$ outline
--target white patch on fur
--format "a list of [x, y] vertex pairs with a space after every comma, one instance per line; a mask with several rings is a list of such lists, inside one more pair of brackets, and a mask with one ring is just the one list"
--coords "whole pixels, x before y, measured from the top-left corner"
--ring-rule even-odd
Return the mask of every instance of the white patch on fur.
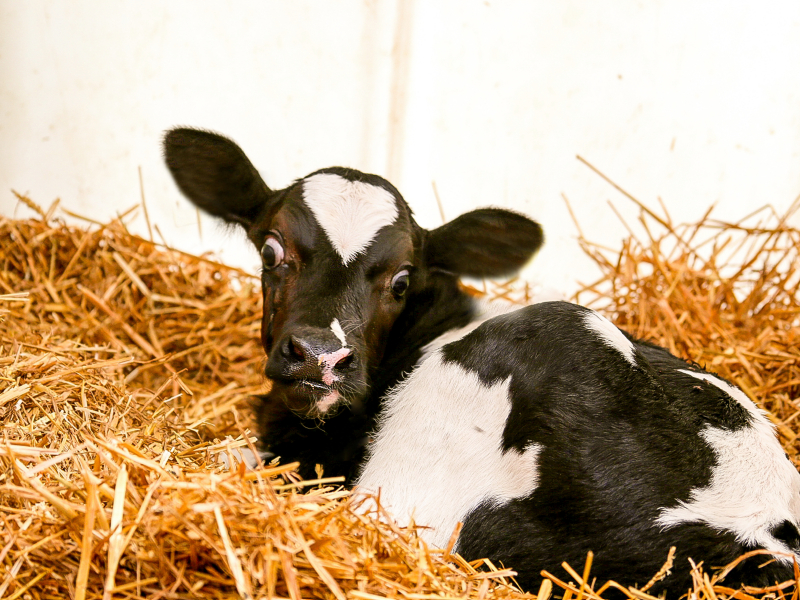
[[337, 318], [334, 318], [330, 326], [330, 328], [336, 337], [341, 341], [342, 347], [346, 347], [348, 345], [346, 341], [346, 335]]
[[321, 414], [325, 414], [331, 407], [337, 403], [340, 397], [339, 392], [334, 390], [322, 398], [316, 403], [316, 407], [317, 411]]
[[231, 456], [237, 463], [244, 463], [248, 470], [252, 470], [259, 466], [259, 457], [264, 463], [268, 463], [275, 455], [270, 452], [258, 452], [258, 458], [248, 446], [241, 448], [233, 448], [219, 453], [220, 460], [226, 468], [231, 468], [230, 460]]
[[589, 311], [583, 317], [586, 327], [598, 335], [605, 344], [615, 349], [621, 353], [629, 363], [636, 366], [635, 355], [635, 348], [630, 340], [612, 323], [606, 318], [594, 311]]
[[471, 510], [484, 501], [500, 504], [530, 494], [538, 484], [537, 459], [542, 447], [533, 443], [521, 453], [514, 450], [502, 452], [502, 436], [511, 406], [508, 391], [511, 378], [488, 387], [474, 374], [452, 363], [445, 364], [437, 351], [387, 396], [378, 434], [370, 449], [370, 456], [357, 483], [359, 493], [380, 493], [382, 505], [402, 524], [415, 523], [429, 527], [421, 533], [429, 543], [441, 547], [446, 545], [457, 523], [463, 520]]
[[[662, 509], [656, 522], [665, 529], [686, 522], [703, 522], [716, 529], [733, 532], [740, 542], [760, 546], [772, 552], [792, 552], [787, 546], [770, 535], [769, 530], [787, 519], [796, 526], [800, 525], [800, 475], [785, 455], [775, 435], [774, 428], [761, 411], [743, 392], [709, 374], [681, 370], [679, 371], [716, 385], [747, 408], [753, 416], [752, 424], [738, 431], [731, 431], [707, 426], [700, 434], [713, 450], [717, 460], [709, 485], [691, 492], [690, 500], [675, 507]], [[791, 564], [791, 558], [777, 556], [778, 560]]]
[[733, 386], [709, 373], [701, 373], [682, 369], [677, 371], [704, 381], [711, 383], [734, 399], [741, 405], [749, 411], [754, 418], [759, 418], [763, 421], [768, 424], [765, 416], [765, 412], [757, 407], [746, 395], [743, 391], [738, 388]]
[[363, 182], [351, 181], [333, 173], [320, 173], [303, 180], [303, 199], [326, 234], [329, 240], [346, 265], [369, 246], [377, 233], [381, 228], [394, 222], [398, 215], [398, 211], [394, 196], [386, 189]]

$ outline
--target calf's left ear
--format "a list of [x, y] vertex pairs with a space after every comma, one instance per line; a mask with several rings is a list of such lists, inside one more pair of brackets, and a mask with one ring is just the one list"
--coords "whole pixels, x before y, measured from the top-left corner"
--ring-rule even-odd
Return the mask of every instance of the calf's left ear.
[[543, 243], [544, 238], [541, 226], [536, 222], [523, 215], [507, 210], [492, 208], [483, 208], [466, 213], [427, 234], [425, 249], [425, 259], [429, 268], [444, 270], [459, 275], [474, 277], [504, 277], [516, 273], [530, 260]]

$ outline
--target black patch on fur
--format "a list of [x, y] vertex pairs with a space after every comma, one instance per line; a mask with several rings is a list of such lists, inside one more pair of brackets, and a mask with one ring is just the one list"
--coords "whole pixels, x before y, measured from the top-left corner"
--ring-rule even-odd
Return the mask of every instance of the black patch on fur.
[[676, 407], [683, 405], [682, 413], [694, 415], [699, 426], [707, 425], [732, 431], [738, 430], [752, 424], [752, 416], [748, 410], [728, 394], [713, 384], [678, 371], [686, 370], [698, 373], [708, 373], [733, 387], [732, 383], [718, 375], [702, 369], [699, 365], [676, 357], [663, 348], [651, 343], [635, 339], [625, 334], [635, 345], [637, 350], [657, 373], [665, 388], [682, 392], [675, 394]]
[[315, 467], [321, 464], [325, 476], [345, 476], [347, 485], [352, 483], [363, 460], [368, 440], [367, 434], [374, 426], [374, 414], [345, 410], [322, 423], [300, 417], [288, 410], [283, 403], [266, 395], [253, 398], [260, 433], [259, 446], [281, 457], [281, 463], [300, 461], [298, 472], [305, 480], [317, 478]]
[[[636, 342], [636, 366], [585, 325], [586, 308], [559, 302], [533, 305], [488, 321], [468, 335], [443, 347], [443, 358], [477, 374], [487, 387], [511, 377], [509, 392], [511, 408], [503, 436], [503, 448], [521, 451], [532, 442], [543, 446], [538, 458], [539, 486], [528, 496], [503, 505], [487, 502], [473, 510], [466, 519], [457, 548], [468, 559], [486, 556], [520, 572], [518, 579], [525, 589], [536, 589], [541, 569], [556, 570], [564, 559], [574, 566], [583, 564], [588, 550], [595, 552], [593, 572], [600, 580], [625, 577], [628, 583], [644, 584], [661, 567], [671, 545], [676, 545], [684, 557], [690, 555], [711, 565], [724, 565], [749, 549], [736, 542], [733, 534], [717, 532], [701, 524], [682, 524], [662, 531], [655, 523], [662, 510], [690, 500], [691, 490], [708, 486], [717, 457], [699, 433], [708, 426], [735, 430], [750, 424], [749, 412], [718, 388], [676, 370], [699, 369], [654, 346]], [[684, 569], [661, 587], [681, 594], [690, 581], [688, 569]], [[747, 572], [760, 581], [764, 576]]]
[[800, 533], [796, 525], [786, 519], [770, 530], [770, 534], [777, 540], [786, 544], [788, 548], [795, 552], [800, 552]]
[[[619, 509], [620, 516], [611, 520], [606, 517], [608, 511], [595, 515], [583, 515], [579, 521], [570, 514], [573, 504], [564, 505], [558, 501], [545, 505], [536, 505], [526, 500], [516, 500], [500, 506], [487, 502], [475, 508], [466, 518], [456, 549], [467, 561], [488, 556], [494, 564], [513, 569], [518, 572], [516, 580], [524, 590], [535, 591], [541, 583], [541, 570], [559, 574], [564, 560], [579, 571], [589, 550], [593, 551], [592, 576], [601, 584], [611, 578], [624, 585], [643, 586], [662, 567], [672, 546], [677, 547], [672, 574], [647, 591], [655, 596], [666, 590], [669, 598], [678, 598], [692, 586], [689, 558], [713, 568], [726, 565], [753, 548], [739, 543], [732, 533], [716, 531], [700, 523], [685, 523], [664, 531], [626, 511], [624, 502]], [[774, 561], [765, 567], [759, 567], [769, 559], [765, 556], [755, 556], [738, 565], [724, 580], [724, 585], [735, 588], [741, 585], [766, 586], [794, 577], [791, 567]]]

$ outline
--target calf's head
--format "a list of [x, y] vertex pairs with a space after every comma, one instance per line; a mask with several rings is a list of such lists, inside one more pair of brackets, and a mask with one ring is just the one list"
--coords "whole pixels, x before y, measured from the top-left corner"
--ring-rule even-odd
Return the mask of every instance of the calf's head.
[[180, 128], [169, 131], [164, 138], [165, 160], [180, 190], [202, 210], [243, 228], [262, 256], [262, 287], [264, 299], [262, 341], [268, 357], [265, 373], [274, 383], [269, 397], [282, 400], [291, 410], [305, 417], [320, 418], [333, 414], [338, 407], [348, 404], [357, 410], [369, 395], [371, 378], [381, 363], [393, 327], [409, 321], [398, 317], [405, 312], [429, 309], [432, 287], [444, 284], [454, 287], [457, 276], [496, 277], [511, 274], [523, 266], [542, 243], [541, 226], [521, 215], [500, 209], [481, 209], [466, 214], [435, 230], [427, 231], [417, 225], [407, 204], [394, 186], [381, 177], [337, 167], [317, 171], [281, 190], [270, 190], [238, 145], [226, 138], [206, 131]]

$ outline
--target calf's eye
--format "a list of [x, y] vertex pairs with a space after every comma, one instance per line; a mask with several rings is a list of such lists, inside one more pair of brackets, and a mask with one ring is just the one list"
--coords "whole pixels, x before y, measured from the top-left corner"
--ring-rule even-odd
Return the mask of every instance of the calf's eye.
[[391, 282], [391, 287], [392, 291], [396, 297], [402, 297], [406, 292], [410, 284], [409, 271], [404, 269], [395, 274]]
[[264, 269], [270, 270], [275, 268], [282, 264], [284, 257], [284, 250], [279, 240], [273, 236], [268, 236], [263, 245], [261, 251], [262, 264]]

